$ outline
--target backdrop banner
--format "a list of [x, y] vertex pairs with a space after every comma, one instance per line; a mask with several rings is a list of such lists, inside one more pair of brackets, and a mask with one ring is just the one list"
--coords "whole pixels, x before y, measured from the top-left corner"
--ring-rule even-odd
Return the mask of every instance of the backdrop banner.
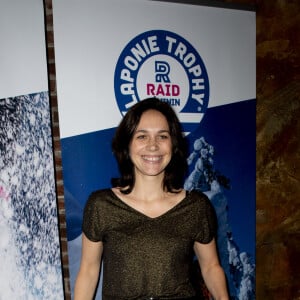
[[[178, 115], [190, 145], [190, 154], [188, 158], [189, 172], [184, 185], [187, 190], [198, 189], [207, 194], [216, 209], [219, 224], [218, 243], [221, 262], [226, 274], [232, 299], [255, 299], [255, 143], [256, 79], [255, 12], [245, 10], [158, 1], [136, 0], [83, 1], [53, 0], [53, 8], [57, 86], [61, 140], [71, 284], [72, 293], [79, 266], [81, 251], [81, 228], [83, 208], [90, 193], [95, 190], [110, 187], [110, 179], [118, 175], [117, 165], [111, 150], [111, 141], [116, 127], [129, 108], [146, 97], [156, 97], [171, 104]], [[101, 299], [101, 277], [96, 299]], [[195, 272], [195, 277], [201, 288], [202, 282]], [[210, 297], [202, 287], [207, 299]]]
[[53, 155], [47, 73], [44, 21], [44, 10], [42, 1], [28, 0], [1, 0], [0, 21], [0, 38], [1, 42], [0, 53], [0, 266], [0, 299], [30, 299], [34, 300], [47, 299], [64, 299], [60, 252]]

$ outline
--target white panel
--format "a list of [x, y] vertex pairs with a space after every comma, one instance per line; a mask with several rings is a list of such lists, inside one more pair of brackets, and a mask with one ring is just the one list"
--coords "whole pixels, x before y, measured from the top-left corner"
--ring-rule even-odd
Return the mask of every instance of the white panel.
[[127, 43], [142, 32], [159, 29], [175, 32], [190, 42], [200, 55], [207, 69], [210, 85], [210, 94], [209, 107], [256, 98], [255, 53], [255, 12], [173, 3], [155, 2], [144, 0], [112, 0], [106, 1], [90, 0], [86, 1], [76, 0], [53, 0], [54, 18], [55, 48], [60, 125], [60, 129], [62, 138], [112, 127], [116, 126], [121, 117], [114, 95], [114, 72], [118, 58]]
[[39, 0], [0, 0], [0, 39], [1, 43], [0, 52], [0, 98], [3, 98], [39, 92], [48, 90], [46, 55], [45, 39], [44, 18], [43, 1]]

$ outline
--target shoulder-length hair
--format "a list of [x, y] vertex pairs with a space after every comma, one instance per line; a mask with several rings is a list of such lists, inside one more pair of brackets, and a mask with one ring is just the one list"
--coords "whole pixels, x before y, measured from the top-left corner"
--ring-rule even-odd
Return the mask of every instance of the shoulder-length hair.
[[112, 149], [118, 164], [120, 174], [120, 178], [113, 178], [111, 182], [113, 187], [120, 187], [122, 192], [126, 194], [130, 193], [132, 190], [135, 182], [134, 171], [134, 167], [129, 154], [129, 148], [134, 133], [139, 123], [143, 113], [148, 110], [156, 110], [163, 114], [165, 117], [169, 126], [172, 146], [172, 156], [170, 161], [166, 168], [163, 183], [163, 188], [169, 192], [176, 192], [182, 189], [184, 179], [187, 169], [187, 147], [186, 140], [183, 135], [181, 125], [175, 112], [169, 104], [156, 98], [147, 98], [147, 99], [140, 101], [130, 108], [120, 123], [116, 130], [115, 135], [112, 141]]

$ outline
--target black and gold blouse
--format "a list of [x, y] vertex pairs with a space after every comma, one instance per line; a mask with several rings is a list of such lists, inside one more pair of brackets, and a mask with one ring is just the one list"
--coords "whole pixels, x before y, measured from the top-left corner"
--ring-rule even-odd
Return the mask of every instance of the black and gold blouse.
[[216, 230], [215, 212], [208, 198], [202, 193], [195, 191], [187, 192], [186, 197], [170, 210], [158, 217], [151, 218], [136, 210], [117, 197], [111, 189], [105, 189], [92, 193], [85, 206], [83, 222], [83, 231], [87, 238], [94, 242], [103, 241], [103, 275], [102, 300], [118, 300], [162, 298], [182, 298], [194, 296], [195, 292], [190, 280], [190, 276], [193, 259], [193, 245], [195, 241], [202, 243], [209, 243], [214, 237]]

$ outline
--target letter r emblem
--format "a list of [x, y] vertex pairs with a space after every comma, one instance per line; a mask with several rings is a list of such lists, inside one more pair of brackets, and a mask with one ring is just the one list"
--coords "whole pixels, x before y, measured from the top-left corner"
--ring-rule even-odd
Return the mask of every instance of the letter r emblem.
[[168, 76], [170, 72], [170, 67], [168, 63], [163, 61], [155, 61], [155, 78], [156, 82], [164, 82], [169, 83], [170, 81], [169, 76]]

